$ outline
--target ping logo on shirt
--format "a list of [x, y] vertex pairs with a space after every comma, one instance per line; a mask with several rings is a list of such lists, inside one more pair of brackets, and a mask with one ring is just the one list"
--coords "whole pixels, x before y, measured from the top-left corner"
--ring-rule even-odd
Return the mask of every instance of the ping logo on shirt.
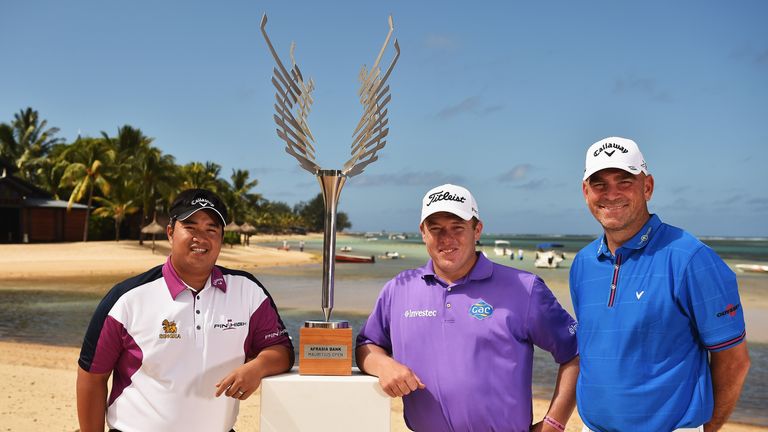
[[484, 301], [481, 298], [478, 302], [470, 306], [469, 314], [479, 320], [485, 319], [491, 316], [494, 310], [493, 306]]
[[422, 310], [407, 310], [403, 313], [405, 318], [414, 318], [433, 317], [437, 317], [437, 310], [432, 310], [424, 309]]
[[181, 335], [179, 334], [176, 322], [166, 319], [162, 321], [163, 333], [159, 334], [159, 339], [180, 339]]
[[724, 311], [718, 312], [716, 316], [719, 318], [727, 315], [731, 317], [735, 316], [736, 315], [736, 311], [739, 309], [740, 305], [738, 304], [734, 305], [730, 304], [729, 303]]
[[224, 331], [229, 330], [233, 330], [238, 327], [246, 326], [246, 322], [235, 322], [234, 323], [232, 319], [227, 319], [226, 323], [217, 323], [213, 325], [213, 328], [216, 329], [218, 328], [224, 330]]

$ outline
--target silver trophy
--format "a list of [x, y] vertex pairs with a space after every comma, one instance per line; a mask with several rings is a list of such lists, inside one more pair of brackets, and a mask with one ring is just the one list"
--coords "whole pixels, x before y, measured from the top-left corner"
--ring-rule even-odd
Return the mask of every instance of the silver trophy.
[[[286, 143], [285, 151], [296, 159], [301, 167], [317, 177], [322, 191], [325, 212], [324, 229], [322, 298], [321, 303], [326, 325], [331, 325], [331, 314], [334, 303], [334, 289], [337, 207], [341, 191], [346, 179], [362, 173], [366, 166], [378, 159], [376, 155], [385, 145], [389, 129], [386, 106], [391, 99], [390, 88], [386, 83], [401, 53], [397, 39], [393, 42], [395, 55], [385, 73], [381, 74], [379, 64], [389, 43], [394, 29], [392, 17], [388, 19], [389, 31], [372, 67], [368, 69], [363, 65], [359, 77], [361, 83], [358, 93], [364, 111], [352, 135], [351, 156], [341, 169], [322, 169], [315, 161], [315, 140], [306, 121], [313, 101], [312, 94], [315, 87], [313, 80], [305, 81], [294, 57], [295, 43], [291, 43], [290, 54], [292, 68], [288, 70], [281, 61], [268, 36], [265, 29], [268, 20], [266, 14], [262, 18], [260, 26], [262, 34], [276, 63], [271, 80], [276, 90], [275, 119], [277, 135]], [[322, 322], [317, 322], [316, 326], [323, 327]]]

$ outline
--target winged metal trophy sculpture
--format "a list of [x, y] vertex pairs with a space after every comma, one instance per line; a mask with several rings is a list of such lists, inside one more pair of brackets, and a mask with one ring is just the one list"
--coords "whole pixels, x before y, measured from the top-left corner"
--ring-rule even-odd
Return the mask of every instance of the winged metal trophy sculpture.
[[320, 168], [315, 159], [315, 139], [309, 127], [307, 120], [313, 100], [312, 95], [315, 85], [312, 79], [306, 81], [294, 57], [295, 43], [290, 48], [291, 68], [286, 68], [277, 53], [266, 32], [267, 17], [264, 13], [260, 26], [261, 32], [276, 63], [271, 80], [276, 90], [274, 120], [277, 126], [277, 134], [286, 144], [285, 151], [296, 159], [301, 167], [317, 177], [321, 187], [325, 207], [323, 258], [323, 277], [321, 305], [326, 323], [330, 322], [334, 301], [334, 288], [337, 208], [341, 190], [347, 178], [361, 174], [367, 166], [378, 159], [377, 154], [385, 145], [388, 133], [387, 104], [391, 101], [390, 87], [386, 83], [400, 55], [400, 48], [396, 38], [393, 43], [395, 54], [383, 76], [379, 65], [391, 39], [394, 29], [392, 17], [389, 17], [389, 31], [372, 67], [368, 70], [364, 64], [359, 74], [360, 84], [358, 95], [363, 108], [363, 113], [352, 135], [350, 157], [340, 170]]

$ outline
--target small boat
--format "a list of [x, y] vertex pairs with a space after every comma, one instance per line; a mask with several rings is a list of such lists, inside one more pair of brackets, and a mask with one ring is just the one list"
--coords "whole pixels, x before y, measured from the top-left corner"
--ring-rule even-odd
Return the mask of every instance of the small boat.
[[400, 256], [399, 252], [390, 252], [388, 251], [384, 253], [385, 254], [379, 256], [379, 258], [386, 259], [399, 259], [405, 257], [401, 255]]
[[555, 249], [564, 247], [563, 245], [558, 243], [542, 243], [537, 245], [537, 249], [535, 257], [534, 266], [538, 268], [558, 268], [561, 262], [565, 260], [564, 252]]
[[350, 246], [344, 246], [340, 248], [340, 251], [345, 252], [350, 252], [352, 251], [352, 247]]
[[748, 264], [736, 264], [735, 266], [737, 270], [744, 272], [767, 273], [768, 273], [768, 265]]
[[375, 256], [371, 255], [372, 256], [362, 256], [343, 254], [336, 254], [335, 259], [336, 262], [349, 263], [375, 263]]
[[505, 240], [494, 240], [494, 251], [497, 256], [508, 256], [514, 253], [512, 249], [510, 242]]

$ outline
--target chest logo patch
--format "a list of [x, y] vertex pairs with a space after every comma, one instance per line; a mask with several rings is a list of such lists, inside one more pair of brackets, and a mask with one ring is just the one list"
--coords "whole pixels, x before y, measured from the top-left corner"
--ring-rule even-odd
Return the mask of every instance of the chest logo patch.
[[164, 319], [162, 322], [163, 333], [159, 334], [159, 339], [180, 339], [181, 335], [178, 332], [177, 325], [175, 321], [169, 321], [168, 319]]
[[213, 326], [214, 329], [220, 329], [224, 331], [230, 330], [234, 330], [239, 327], [247, 326], [247, 323], [242, 321], [236, 322], [231, 319], [227, 319], [226, 322], [215, 323]]
[[636, 291], [636, 297], [639, 301], [641, 297], [642, 297], [645, 292], [644, 290], [642, 291]]
[[485, 319], [491, 316], [494, 310], [493, 306], [481, 299], [477, 302], [470, 306], [469, 313], [470, 315], [479, 320]]

